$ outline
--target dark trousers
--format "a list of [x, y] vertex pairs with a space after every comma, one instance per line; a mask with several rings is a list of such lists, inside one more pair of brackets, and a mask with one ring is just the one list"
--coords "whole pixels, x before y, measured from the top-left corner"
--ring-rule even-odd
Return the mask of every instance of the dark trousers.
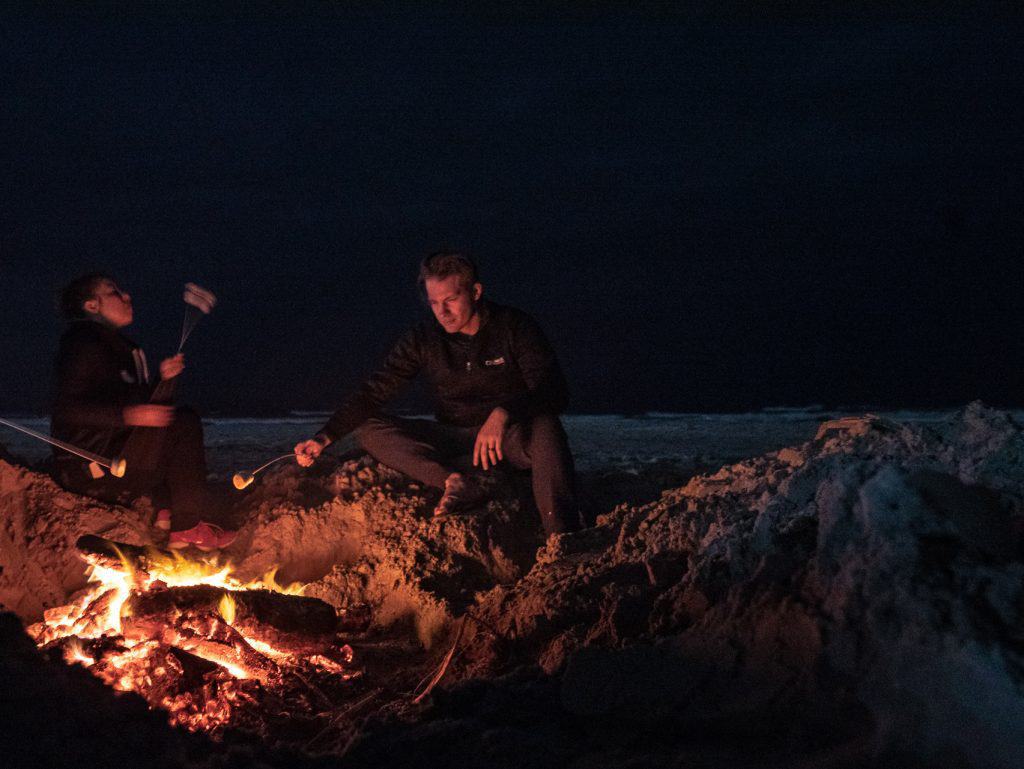
[[[546, 534], [578, 530], [580, 526], [579, 512], [575, 497], [573, 461], [565, 431], [557, 415], [540, 415], [524, 423], [512, 423], [506, 429], [502, 445], [504, 459], [517, 469], [530, 469], [534, 497]], [[380, 462], [429, 486], [443, 489], [446, 478], [453, 472], [452, 461], [461, 456], [471, 455], [479, 427], [456, 427], [424, 419], [409, 419], [385, 415], [370, 419], [357, 430], [356, 436], [362, 448]]]
[[124, 502], [143, 494], [151, 495], [157, 507], [169, 506], [172, 511], [172, 530], [187, 530], [201, 521], [220, 524], [224, 519], [224, 504], [211, 493], [208, 485], [202, 423], [197, 413], [190, 408], [176, 408], [174, 421], [168, 428], [141, 428], [147, 431], [162, 431], [161, 440], [130, 440], [125, 457], [127, 469], [124, 478], [115, 478], [108, 474], [98, 479], [89, 477], [84, 463], [61, 462], [58, 466], [56, 480], [67, 489], [108, 502]]

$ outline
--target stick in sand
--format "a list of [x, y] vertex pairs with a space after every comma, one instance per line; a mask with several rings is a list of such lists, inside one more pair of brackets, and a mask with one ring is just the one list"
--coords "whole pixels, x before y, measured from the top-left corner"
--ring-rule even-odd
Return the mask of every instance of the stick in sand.
[[124, 458], [120, 457], [108, 459], [79, 448], [58, 439], [53, 438], [13, 422], [0, 418], [0, 423], [18, 431], [69, 452], [100, 466], [108, 468], [112, 476], [120, 478], [124, 476], [127, 464]]
[[233, 484], [236, 489], [241, 490], [247, 487], [253, 483], [256, 475], [271, 465], [285, 459], [296, 456], [295, 453], [289, 453], [275, 458], [249, 473], [240, 472], [235, 473], [232, 480]]

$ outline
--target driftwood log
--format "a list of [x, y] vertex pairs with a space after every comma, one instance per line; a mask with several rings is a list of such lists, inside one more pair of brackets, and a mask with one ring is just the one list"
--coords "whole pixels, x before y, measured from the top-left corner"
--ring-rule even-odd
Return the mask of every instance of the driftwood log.
[[229, 590], [213, 586], [200, 585], [157, 589], [131, 595], [122, 609], [122, 625], [127, 632], [128, 624], [138, 628], [142, 625], [177, 625], [207, 616], [220, 617], [221, 602], [227, 596], [234, 602], [234, 614], [230, 626], [246, 637], [266, 643], [283, 653], [299, 656], [328, 653], [336, 644], [337, 616], [333, 607], [318, 598], [282, 594], [266, 590]]
[[[280, 649], [296, 654], [314, 653], [336, 632], [363, 620], [358, 611], [341, 624], [333, 606], [319, 599], [264, 590], [231, 590], [224, 588], [201, 585], [153, 590], [133, 596], [129, 603], [131, 611], [155, 613], [189, 610], [210, 610], [216, 612], [225, 593], [230, 593], [235, 603], [235, 618], [232, 623], [242, 634], [258, 637]], [[128, 567], [135, 571], [148, 572], [164, 567], [173, 567], [178, 557], [173, 551], [121, 543], [94, 535], [84, 535], [77, 540], [76, 547], [84, 559], [91, 564], [124, 570]]]
[[174, 551], [148, 546], [141, 546], [118, 542], [95, 535], [82, 535], [75, 543], [81, 557], [88, 563], [113, 569], [124, 569], [126, 564], [135, 570], [148, 571], [160, 566], [172, 565], [179, 557]]

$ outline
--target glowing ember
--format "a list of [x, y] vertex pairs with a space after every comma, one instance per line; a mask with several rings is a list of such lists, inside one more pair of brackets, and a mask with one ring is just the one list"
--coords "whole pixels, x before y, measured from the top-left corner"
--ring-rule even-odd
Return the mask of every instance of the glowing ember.
[[236, 605], [234, 599], [229, 592], [225, 592], [218, 605], [218, 609], [221, 616], [229, 625], [234, 624]]
[[[58, 647], [66, 663], [83, 665], [115, 689], [140, 693], [152, 706], [167, 709], [171, 721], [194, 729], [215, 730], [239, 717], [239, 708], [258, 710], [265, 694], [274, 692], [275, 702], [294, 701], [299, 712], [311, 712], [313, 701], [306, 701], [309, 674], [344, 682], [357, 673], [345, 667], [352, 661], [352, 649], [337, 640], [337, 615], [327, 603], [302, 596], [302, 584], [279, 585], [274, 568], [257, 580], [243, 581], [234, 576], [230, 564], [189, 560], [178, 553], [118, 544], [96, 537], [82, 537], [78, 545], [88, 563], [89, 584], [66, 605], [46, 610], [43, 621], [27, 629], [40, 646]], [[305, 690], [291, 691], [299, 681]], [[321, 689], [311, 688], [323, 700]]]
[[65, 650], [65, 660], [70, 664], [78, 663], [83, 664], [88, 667], [95, 663], [95, 659], [84, 652], [79, 638], [73, 638], [72, 641]]

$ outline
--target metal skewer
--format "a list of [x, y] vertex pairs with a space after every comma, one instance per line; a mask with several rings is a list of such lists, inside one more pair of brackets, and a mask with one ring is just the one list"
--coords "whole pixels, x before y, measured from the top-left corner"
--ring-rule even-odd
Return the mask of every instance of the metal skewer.
[[126, 460], [120, 456], [109, 459], [97, 455], [13, 422], [0, 418], [0, 424], [4, 425], [85, 459], [102, 467], [106, 467], [112, 476], [119, 478], [124, 476], [126, 469]]
[[236, 489], [241, 490], [252, 484], [256, 475], [271, 465], [285, 459], [296, 456], [297, 455], [293, 452], [275, 458], [249, 473], [239, 472], [235, 473], [232, 480], [233, 484]]
[[181, 352], [187, 340], [203, 316], [210, 313], [216, 304], [216, 297], [213, 293], [194, 283], [186, 283], [183, 299], [187, 306], [183, 322], [181, 336], [177, 353]]

